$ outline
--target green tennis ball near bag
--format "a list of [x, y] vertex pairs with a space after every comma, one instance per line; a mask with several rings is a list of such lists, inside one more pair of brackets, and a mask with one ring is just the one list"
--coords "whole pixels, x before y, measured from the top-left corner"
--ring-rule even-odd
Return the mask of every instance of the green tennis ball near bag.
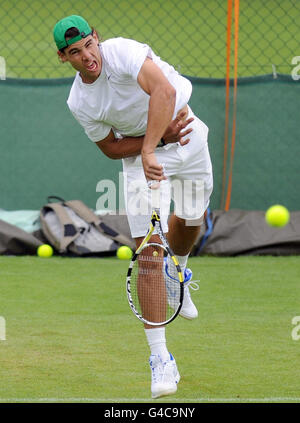
[[53, 249], [50, 245], [46, 244], [42, 244], [44, 245], [40, 245], [37, 250], [37, 255], [40, 257], [44, 258], [48, 258], [52, 256], [53, 254]]
[[117, 253], [117, 257], [122, 260], [130, 260], [132, 257], [133, 253], [130, 247], [126, 246], [122, 246], [118, 248]]

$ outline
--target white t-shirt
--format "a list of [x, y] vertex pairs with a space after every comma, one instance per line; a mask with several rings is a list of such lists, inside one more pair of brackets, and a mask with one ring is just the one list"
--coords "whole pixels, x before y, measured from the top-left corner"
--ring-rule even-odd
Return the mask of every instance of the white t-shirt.
[[125, 39], [120, 37], [107, 40], [100, 44], [100, 51], [102, 59], [102, 68], [101, 73], [97, 80], [90, 84], [83, 83], [78, 71], [75, 77], [67, 103], [76, 120], [81, 124], [90, 140], [97, 142], [107, 137], [111, 129], [116, 135], [138, 137], [146, 134], [149, 102], [150, 96], [144, 92], [137, 81], [138, 74], [146, 58], [151, 58], [160, 68], [169, 81], [176, 90], [176, 102], [173, 119], [180, 109], [188, 103], [192, 92], [192, 85], [190, 81], [179, 74], [174, 68], [154, 54], [149, 46], [130, 39]]

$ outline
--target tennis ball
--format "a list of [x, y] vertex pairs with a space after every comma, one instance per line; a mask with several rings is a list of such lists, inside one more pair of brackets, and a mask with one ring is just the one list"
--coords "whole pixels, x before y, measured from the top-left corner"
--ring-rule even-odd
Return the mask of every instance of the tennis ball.
[[130, 247], [126, 246], [122, 246], [118, 248], [117, 253], [117, 257], [122, 260], [128, 260], [132, 258], [133, 253]]
[[290, 216], [289, 212], [287, 208], [281, 205], [273, 205], [266, 211], [265, 216], [266, 221], [270, 226], [275, 227], [282, 227], [286, 225], [289, 221]]
[[39, 257], [48, 258], [52, 256], [53, 254], [53, 249], [50, 245], [46, 244], [42, 244], [44, 245], [40, 245], [37, 250], [37, 254]]

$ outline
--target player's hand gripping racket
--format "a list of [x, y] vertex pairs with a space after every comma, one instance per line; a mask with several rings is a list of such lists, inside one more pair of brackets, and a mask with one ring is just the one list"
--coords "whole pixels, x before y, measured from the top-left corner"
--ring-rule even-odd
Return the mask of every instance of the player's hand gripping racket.
[[[179, 313], [182, 306], [184, 292], [183, 275], [180, 266], [163, 233], [160, 218], [160, 184], [156, 181], [150, 181], [147, 185], [151, 188], [152, 202], [152, 213], [148, 230], [142, 242], [132, 257], [127, 274], [127, 297], [131, 308], [136, 317], [146, 324], [154, 326], [166, 325], [175, 319]], [[155, 228], [160, 239], [159, 243], [149, 242]]]

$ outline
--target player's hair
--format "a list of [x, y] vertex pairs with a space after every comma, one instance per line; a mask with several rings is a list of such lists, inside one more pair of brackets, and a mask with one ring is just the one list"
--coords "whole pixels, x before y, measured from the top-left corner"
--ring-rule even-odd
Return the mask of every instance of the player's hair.
[[[79, 35], [79, 31], [78, 28], [74, 27], [71, 27], [66, 31], [65, 36], [66, 40], [70, 39]], [[99, 40], [99, 42], [102, 41], [102, 40], [97, 31], [93, 26], [92, 28], [92, 35], [95, 34], [96, 34]], [[64, 53], [65, 48], [68, 48], [66, 47], [59, 49], [59, 51], [63, 53]]]

